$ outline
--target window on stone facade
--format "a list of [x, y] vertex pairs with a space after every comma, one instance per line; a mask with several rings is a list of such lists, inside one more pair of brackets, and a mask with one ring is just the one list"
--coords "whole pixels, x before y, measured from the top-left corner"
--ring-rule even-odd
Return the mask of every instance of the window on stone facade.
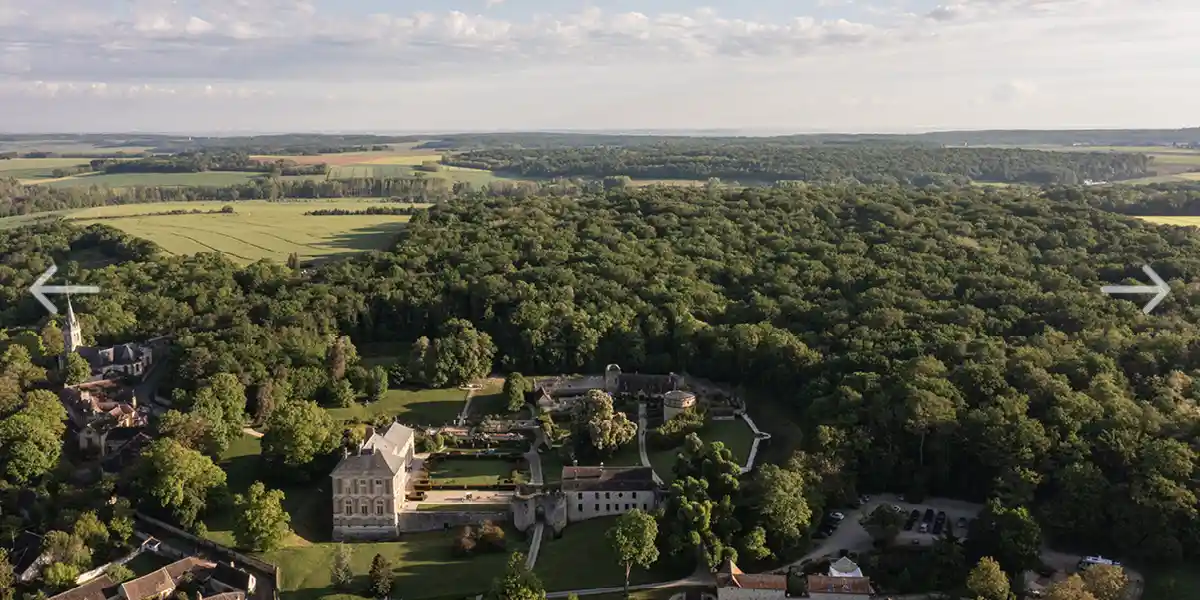
[[623, 493], [618, 492], [620, 493], [618, 493], [618, 498], [623, 498]]
[[338, 480], [337, 478], [337, 493], [340, 494], [344, 493], [343, 488], [343, 480], [339, 478]]
[[360, 514], [365, 516], [369, 514], [369, 508], [367, 500], [361, 500], [359, 508], [360, 508]]
[[605, 510], [606, 512], [610, 512], [612, 510], [610, 504], [606, 504], [605, 506]]
[[375, 479], [375, 487], [376, 493], [382, 493], [384, 489], [384, 480], [380, 479]]
[[383, 500], [376, 500], [375, 504], [376, 512], [376, 516], [384, 516], [384, 510], [385, 506]]
[[579, 512], [583, 512], [583, 504], [578, 504], [577, 511]]
[[594, 492], [593, 494], [593, 498], [595, 499], [599, 499], [600, 497], [600, 493], [598, 492]]
[[605, 492], [605, 499], [610, 499], [610, 495], [611, 496], [609, 492]]
[[348, 499], [343, 502], [343, 513], [347, 515], [352, 515], [354, 511], [353, 506], [353, 501]]
[[594, 510], [597, 512], [599, 512], [600, 508], [600, 505], [598, 504], [596, 504]]
[[631, 498], [637, 499], [637, 492], [631, 492]]
[[578, 493], [578, 499], [581, 500], [583, 499], [583, 495], [582, 493]]

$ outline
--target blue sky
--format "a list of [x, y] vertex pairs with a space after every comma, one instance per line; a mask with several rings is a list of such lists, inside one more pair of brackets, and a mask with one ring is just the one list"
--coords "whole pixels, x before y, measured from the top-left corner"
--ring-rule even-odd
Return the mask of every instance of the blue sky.
[[0, 131], [202, 131], [598, 129], [737, 128], [776, 131], [909, 131], [955, 128], [1175, 127], [1198, 125], [1188, 99], [1200, 96], [1200, 35], [1200, 4], [1191, 0], [744, 0], [249, 0], [55, 0], [56, 11], [46, 11], [44, 0], [0, 0]]

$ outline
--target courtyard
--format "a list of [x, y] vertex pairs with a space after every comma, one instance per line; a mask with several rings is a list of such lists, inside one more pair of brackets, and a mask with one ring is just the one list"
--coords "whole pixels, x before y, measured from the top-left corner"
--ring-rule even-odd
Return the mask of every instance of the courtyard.
[[[473, 487], [494, 486], [511, 479], [514, 473], [518, 476], [515, 482], [522, 482], [528, 479], [528, 468], [523, 461], [515, 461], [502, 459], [447, 457], [434, 460], [427, 460], [426, 464], [429, 471], [430, 483], [448, 486], [468, 486]], [[432, 461], [432, 467], [428, 466]]]
[[[704, 443], [721, 442], [731, 451], [734, 460], [743, 466], [749, 458], [754, 439], [753, 431], [741, 417], [733, 420], [708, 420], [697, 434]], [[650, 462], [656, 473], [665, 483], [670, 483], [674, 478], [673, 469], [682, 446], [673, 448], [647, 451]]]

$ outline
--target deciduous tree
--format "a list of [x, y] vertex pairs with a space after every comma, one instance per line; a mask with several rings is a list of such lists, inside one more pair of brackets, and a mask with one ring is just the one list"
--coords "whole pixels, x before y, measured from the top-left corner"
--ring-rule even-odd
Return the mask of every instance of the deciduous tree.
[[1130, 581], [1122, 567], [1113, 565], [1094, 565], [1083, 571], [1081, 576], [1087, 589], [1099, 600], [1125, 600]]
[[308, 401], [294, 401], [277, 408], [266, 425], [266, 431], [262, 440], [263, 455], [292, 467], [299, 467], [310, 463], [315, 457], [332, 451], [336, 445], [333, 422], [326, 411], [314, 402]]
[[225, 473], [208, 457], [196, 451], [186, 448], [171, 438], [162, 438], [151, 443], [140, 458], [134, 472], [134, 484], [143, 502], [153, 508], [168, 512], [185, 527], [189, 528], [195, 525], [199, 516], [205, 509], [211, 496], [224, 488], [226, 481]]
[[280, 490], [267, 490], [263, 483], [257, 481], [248, 488], [246, 495], [238, 494], [234, 496], [235, 520], [234, 533], [235, 539], [240, 547], [260, 552], [269, 551], [279, 547], [291, 532], [289, 525], [291, 517], [283, 508], [284, 493]]
[[87, 360], [85, 359], [76, 352], [66, 354], [64, 376], [64, 380], [67, 385], [76, 385], [87, 381], [91, 375], [91, 367]]
[[507, 400], [507, 407], [510, 412], [518, 412], [525, 404], [525, 393], [528, 389], [528, 384], [524, 377], [518, 372], [514, 372], [509, 374], [504, 383], [503, 392]]
[[630, 442], [636, 436], [637, 424], [633, 422], [624, 414], [614, 410], [612, 396], [601, 390], [589, 390], [573, 414], [572, 428], [577, 444], [577, 451], [587, 454], [597, 454], [601, 456], [609, 456], [622, 446]]
[[985, 556], [979, 560], [978, 564], [971, 570], [966, 581], [966, 587], [973, 594], [976, 600], [1011, 600], [1013, 596], [1008, 578], [997, 561], [990, 557]]
[[344, 590], [350, 587], [353, 580], [353, 573], [351, 567], [353, 556], [353, 548], [345, 543], [339, 543], [336, 547], [331, 567], [331, 581], [334, 586]]
[[540, 579], [527, 568], [525, 555], [519, 552], [514, 552], [510, 557], [505, 572], [494, 580], [487, 596], [488, 600], [546, 600], [546, 593]]
[[647, 570], [657, 561], [659, 553], [655, 544], [658, 534], [658, 525], [653, 516], [639, 509], [632, 509], [619, 517], [607, 535], [618, 561], [625, 569], [625, 592], [628, 597], [631, 568], [635, 565]]

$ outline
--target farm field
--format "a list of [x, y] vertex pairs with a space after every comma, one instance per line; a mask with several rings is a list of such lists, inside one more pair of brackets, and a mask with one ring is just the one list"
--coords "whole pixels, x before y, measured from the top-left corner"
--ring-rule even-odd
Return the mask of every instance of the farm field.
[[[336, 420], [358, 420], [369, 421], [379, 415], [388, 415], [397, 417], [402, 423], [420, 425], [440, 425], [453, 421], [463, 409], [466, 391], [455, 388], [414, 390], [406, 389], [390, 389], [381, 401], [367, 404], [357, 404], [348, 408], [337, 408], [329, 409], [330, 416]], [[336, 219], [351, 218], [353, 217], [328, 217]]]
[[1200, 226], [1200, 216], [1139, 216], [1138, 218], [1142, 220], [1157, 224], [1173, 225], [1178, 226]]
[[88, 164], [88, 159], [80, 158], [11, 158], [0, 160], [0, 178], [15, 178], [22, 180], [51, 177], [54, 169], [68, 168]]
[[396, 233], [408, 219], [408, 215], [304, 216], [305, 212], [317, 209], [360, 209], [380, 203], [358, 199], [277, 202], [259, 201], [241, 201], [233, 203], [235, 214], [200, 214], [155, 216], [89, 220], [89, 218], [197, 209], [202, 211], [217, 210], [230, 202], [191, 202], [121, 205], [85, 209], [70, 213], [82, 225], [100, 222], [156, 243], [170, 254], [181, 255], [215, 251], [223, 253], [240, 262], [247, 263], [266, 258], [284, 263], [290, 253], [297, 253], [302, 260], [322, 259], [360, 251], [381, 249], [391, 243]]
[[408, 177], [421, 173], [426, 177], [444, 179], [454, 182], [463, 182], [479, 186], [506, 179], [486, 170], [441, 166], [439, 172], [420, 172], [412, 168], [427, 162], [439, 162], [443, 154], [427, 149], [417, 149], [415, 144], [394, 144], [391, 151], [350, 152], [308, 156], [256, 155], [251, 157], [260, 160], [287, 160], [302, 164], [327, 164], [330, 168], [329, 178], [336, 179], [359, 178]]

